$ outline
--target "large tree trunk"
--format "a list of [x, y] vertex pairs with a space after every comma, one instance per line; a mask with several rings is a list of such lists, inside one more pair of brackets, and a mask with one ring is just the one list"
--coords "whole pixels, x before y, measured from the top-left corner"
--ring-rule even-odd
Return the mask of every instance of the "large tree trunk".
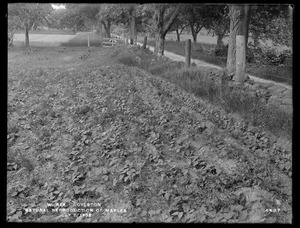
[[244, 27], [245, 31], [244, 29], [245, 38], [246, 48], [247, 48], [249, 33], [249, 27], [250, 17], [251, 11], [251, 7], [250, 5], [246, 5], [244, 6], [245, 14], [245, 25]]
[[245, 80], [245, 72], [246, 54], [246, 50], [245, 35], [237, 35], [236, 40], [236, 69], [235, 73], [234, 80], [235, 81], [239, 83], [243, 83]]
[[[238, 42], [244, 44], [248, 38], [248, 34], [249, 16], [250, 6], [248, 5], [230, 5], [229, 7], [230, 27], [229, 44], [228, 48], [227, 65], [226, 69], [228, 74], [232, 74], [236, 73], [236, 36], [238, 35], [242, 35], [246, 38], [244, 42]], [[241, 81], [241, 77], [245, 77], [241, 74], [237, 76], [239, 81]], [[246, 55], [246, 50], [242, 52]], [[246, 43], [245, 45], [244, 49], [245, 47], [246, 49]], [[239, 69], [243, 69], [243, 66], [242, 68]]]
[[217, 34], [217, 48], [219, 48], [223, 46], [224, 46], [223, 38], [225, 34]]
[[155, 43], [156, 41], [155, 48], [156, 46], [155, 54], [158, 55], [163, 55], [164, 53], [164, 39], [167, 33], [170, 29], [172, 25], [179, 13], [180, 7], [181, 6], [179, 3], [175, 9], [168, 21], [164, 21], [165, 12], [166, 10], [165, 6], [159, 7], [155, 10], [155, 13], [154, 18], [156, 22], [156, 27], [155, 31], [156, 35], [156, 38]]
[[136, 22], [135, 7], [132, 7], [131, 11], [130, 9], [130, 44], [135, 45], [136, 45], [137, 39]]
[[176, 29], [177, 41], [178, 42], [180, 42], [180, 36], [179, 29]]
[[158, 54], [159, 56], [163, 56], [164, 54], [164, 44], [165, 36], [164, 38], [163, 33], [159, 38], [159, 43], [158, 48], [159, 46]]
[[143, 47], [142, 45], [143, 49], [146, 49], [147, 45], [147, 36], [144, 37]]
[[249, 9], [247, 5], [243, 5], [241, 6], [237, 6], [237, 10], [239, 11], [237, 28], [236, 47], [236, 68], [235, 72], [234, 81], [241, 83], [245, 82], [245, 76], [246, 52], [246, 34], [245, 34], [247, 30], [245, 27], [246, 27], [247, 20], [246, 16], [248, 16], [248, 11], [246, 15], [246, 11], [249, 10]]
[[192, 33], [193, 41], [195, 43], [197, 43], [197, 34], [196, 33]]
[[29, 27], [27, 23], [25, 26], [25, 47], [29, 47]]
[[228, 74], [232, 74], [235, 72], [236, 58], [236, 39], [238, 24], [240, 20], [239, 19], [239, 15], [240, 11], [238, 6], [234, 5], [230, 5], [229, 7], [230, 27], [230, 31], [228, 45], [227, 65], [226, 69]]
[[111, 38], [111, 36], [110, 29], [111, 31], [110, 27], [111, 29], [111, 24], [110, 19], [109, 21], [108, 19], [106, 24], [105, 21], [102, 21], [102, 24], [104, 28], [105, 33], [105, 37], [107, 38]]
[[107, 23], [107, 27], [105, 32], [106, 32], [108, 38], [111, 38], [111, 23], [109, 20]]
[[159, 45], [159, 34], [155, 34], [155, 46], [154, 51], [155, 55], [158, 55]]

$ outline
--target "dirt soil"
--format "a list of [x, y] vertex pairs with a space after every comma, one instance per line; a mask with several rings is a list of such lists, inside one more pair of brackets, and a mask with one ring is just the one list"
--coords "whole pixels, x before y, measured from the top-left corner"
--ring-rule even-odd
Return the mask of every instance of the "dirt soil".
[[[113, 48], [95, 48], [90, 51], [80, 48], [35, 48], [30, 53], [17, 48], [8, 51], [8, 86], [7, 217], [7, 221], [74, 222], [156, 222], [253, 223], [292, 223], [291, 151], [275, 140], [273, 136], [261, 130], [253, 128], [236, 116], [225, 113], [224, 111], [181, 90], [175, 86], [138, 68], [125, 66], [117, 63], [115, 58], [111, 55]], [[82, 212], [70, 212], [76, 209]]]

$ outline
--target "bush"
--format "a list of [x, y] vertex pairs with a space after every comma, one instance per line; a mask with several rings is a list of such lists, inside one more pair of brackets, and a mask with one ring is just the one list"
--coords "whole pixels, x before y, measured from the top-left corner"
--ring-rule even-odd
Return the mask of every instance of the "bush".
[[293, 51], [289, 50], [278, 51], [276, 48], [268, 46], [267, 45], [259, 47], [255, 47], [251, 44], [248, 45], [247, 54], [247, 62], [254, 62], [261, 63], [267, 65], [276, 65], [274, 66], [283, 65], [291, 66], [292, 64], [292, 52]]
[[223, 57], [227, 57], [228, 49], [228, 43], [227, 45], [217, 46], [216, 47], [214, 51], [215, 56]]

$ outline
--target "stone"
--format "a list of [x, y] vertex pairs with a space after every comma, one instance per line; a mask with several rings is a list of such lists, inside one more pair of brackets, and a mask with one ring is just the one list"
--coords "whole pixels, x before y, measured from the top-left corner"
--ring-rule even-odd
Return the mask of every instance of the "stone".
[[255, 83], [254, 84], [249, 87], [249, 88], [253, 90], [257, 90], [260, 86], [259, 84]]
[[268, 83], [258, 82], [259, 84], [265, 88], [268, 88], [272, 86], [274, 84], [272, 83]]
[[268, 89], [275, 92], [276, 90], [276, 92], [281, 91], [281, 92], [285, 90], [286, 90], [286, 88], [278, 85], [274, 85], [268, 88]]

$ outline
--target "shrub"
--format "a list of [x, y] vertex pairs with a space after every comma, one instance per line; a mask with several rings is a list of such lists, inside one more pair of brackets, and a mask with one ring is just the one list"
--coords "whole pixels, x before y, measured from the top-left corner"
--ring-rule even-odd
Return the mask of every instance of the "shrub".
[[247, 57], [246, 57], [248, 62], [256, 62], [261, 63], [267, 65], [273, 65], [277, 66], [280, 65], [284, 65], [291, 66], [292, 60], [292, 52], [293, 51], [289, 50], [278, 51], [278, 49], [266, 45], [258, 47], [254, 47], [252, 44], [248, 45], [247, 53]]
[[228, 49], [228, 43], [227, 45], [217, 46], [216, 47], [214, 51], [215, 56], [223, 57], [227, 57]]

